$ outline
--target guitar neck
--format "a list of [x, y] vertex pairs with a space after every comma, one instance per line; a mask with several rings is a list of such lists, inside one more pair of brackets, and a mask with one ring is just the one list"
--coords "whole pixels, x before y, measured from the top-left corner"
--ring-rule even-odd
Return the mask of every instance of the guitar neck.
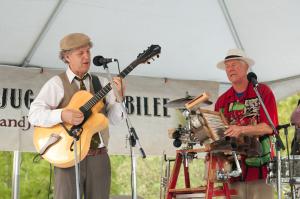
[[[124, 78], [137, 66], [141, 63], [149, 62], [147, 61], [152, 58], [152, 60], [154, 56], [158, 56], [158, 55], [161, 51], [161, 47], [158, 45], [151, 45], [148, 49], [143, 51], [143, 53], [140, 53], [137, 58], [118, 75], [118, 77], [123, 78]], [[111, 90], [112, 90], [112, 87], [110, 83], [109, 83], [104, 87], [91, 98], [86, 104], [81, 107], [80, 108], [81, 111], [85, 112], [89, 112], [92, 107], [98, 102], [102, 99], [103, 99], [106, 94]]]
[[124, 78], [139, 64], [135, 61], [137, 60], [134, 61], [121, 72], [118, 76], [118, 77], [123, 78]]
[[[83, 108], [84, 111], [88, 111], [96, 104], [105, 97], [110, 90], [112, 90], [112, 88], [111, 83], [109, 83], [98, 92], [87, 102], [83, 105], [81, 109]], [[139, 64], [135, 61], [134, 61], [121, 72], [117, 77], [124, 78]]]

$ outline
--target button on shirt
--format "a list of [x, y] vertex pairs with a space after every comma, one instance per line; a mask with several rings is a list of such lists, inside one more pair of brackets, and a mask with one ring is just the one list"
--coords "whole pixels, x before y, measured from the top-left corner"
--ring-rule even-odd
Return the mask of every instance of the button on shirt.
[[[35, 99], [31, 104], [28, 116], [29, 121], [33, 125], [43, 127], [49, 127], [53, 126], [62, 122], [61, 117], [61, 113], [63, 109], [56, 109], [64, 96], [64, 91], [63, 84], [59, 76], [54, 76], [44, 84], [40, 91], [38, 95]], [[120, 122], [123, 118], [122, 105], [121, 103], [116, 102], [116, 97], [112, 90], [106, 95], [107, 111], [107, 116], [111, 124], [115, 125]], [[71, 84], [76, 75], [68, 68], [66, 72], [68, 78]], [[108, 84], [108, 80], [104, 78], [99, 77], [102, 87]], [[90, 84], [89, 78], [84, 79], [84, 84], [89, 92]], [[79, 80], [74, 82], [79, 86]]]

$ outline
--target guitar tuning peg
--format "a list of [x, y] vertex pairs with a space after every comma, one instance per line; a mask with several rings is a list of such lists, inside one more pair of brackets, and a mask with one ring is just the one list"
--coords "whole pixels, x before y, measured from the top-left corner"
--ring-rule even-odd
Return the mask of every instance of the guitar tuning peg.
[[157, 58], [159, 58], [160, 57], [158, 53]]
[[150, 58], [154, 61], [156, 60], [154, 58]]
[[152, 62], [148, 61], [147, 60], [147, 64], [150, 64]]

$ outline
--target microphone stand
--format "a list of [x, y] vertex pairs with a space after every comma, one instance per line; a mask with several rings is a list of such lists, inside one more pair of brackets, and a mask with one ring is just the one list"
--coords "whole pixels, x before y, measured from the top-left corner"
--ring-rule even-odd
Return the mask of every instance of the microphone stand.
[[[78, 160], [77, 151], [78, 151], [77, 146], [77, 140], [78, 142], [80, 135], [81, 137], [80, 133], [82, 130], [82, 129], [81, 125], [77, 126], [73, 126], [69, 131], [66, 127], [62, 122], [61, 124], [65, 130], [66, 130], [69, 135], [73, 137], [73, 143], [74, 149], [70, 148], [71, 152], [73, 150], [74, 152], [74, 161], [75, 177], [76, 195], [76, 199], [80, 199], [80, 164], [79, 166], [80, 161]], [[82, 148], [78, 149], [81, 150], [81, 149]], [[79, 136], [78, 134], [79, 132]], [[80, 152], [79, 154], [81, 154]]]
[[[136, 132], [134, 128], [131, 124], [130, 119], [127, 113], [127, 111], [124, 105], [124, 103], [121, 103], [121, 106], [123, 113], [124, 118], [126, 118], [127, 126], [128, 126], [129, 136], [130, 151], [131, 163], [131, 181], [132, 195], [132, 199], [137, 199], [137, 195], [136, 170], [136, 159], [134, 149], [136, 142], [139, 146], [139, 148], [142, 158], [146, 158], [146, 155], [139, 141], [139, 137], [138, 137]], [[116, 97], [119, 102], [121, 102], [123, 101], [119, 94], [115, 85], [113, 81], [113, 79], [106, 63], [104, 63], [103, 66], [107, 74], [107, 77], [110, 83]]]
[[75, 169], [76, 185], [76, 198], [79, 199], [80, 199], [80, 190], [79, 186], [80, 182], [79, 167], [79, 163], [77, 153], [77, 139], [75, 135], [76, 135], [77, 129], [74, 129], [74, 132], [72, 132], [74, 140], [73, 143], [74, 141], [74, 149], [75, 165]]
[[[292, 175], [292, 170], [291, 165], [289, 152], [288, 139], [288, 127], [291, 125], [289, 124], [282, 127], [284, 128], [284, 132], [286, 140], [287, 156], [288, 159], [289, 179], [290, 188], [292, 196], [292, 199], [295, 199], [296, 198], [295, 191], [295, 181]], [[293, 163], [294, 165], [294, 162]]]
[[[78, 126], [69, 130], [67, 130], [67, 129], [63, 123], [61, 123], [61, 124], [65, 130], [66, 130], [69, 135], [73, 137], [73, 142], [74, 150], [73, 148], [74, 154], [74, 161], [75, 177], [76, 195], [76, 199], [80, 199], [80, 174], [79, 176], [80, 172], [79, 169], [80, 167], [78, 158], [77, 153], [78, 149], [77, 148], [77, 141], [79, 140], [80, 134], [78, 135], [76, 135], [82, 131], [82, 130], [81, 126]], [[71, 147], [70, 150], [72, 151]], [[81, 150], [80, 148], [79, 150]]]
[[259, 92], [257, 88], [259, 84], [255, 84], [252, 82], [253, 83], [253, 87], [256, 94], [267, 118], [269, 123], [271, 126], [271, 127], [275, 133], [276, 140], [275, 149], [276, 147], [277, 165], [277, 191], [278, 199], [281, 199], [281, 164], [280, 149], [284, 150], [285, 148], [277, 130], [267, 110]]

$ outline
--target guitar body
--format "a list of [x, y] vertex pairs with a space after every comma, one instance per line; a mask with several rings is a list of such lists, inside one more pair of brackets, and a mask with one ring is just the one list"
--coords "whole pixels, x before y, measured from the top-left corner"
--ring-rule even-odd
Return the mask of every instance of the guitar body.
[[[58, 124], [52, 127], [35, 127], [34, 130], [33, 140], [35, 147], [38, 152], [46, 145], [53, 134], [59, 135], [60, 139], [56, 143], [49, 147], [47, 151], [42, 155], [42, 157], [57, 167], [64, 168], [74, 166], [75, 162], [74, 152], [69, 149], [74, 149], [73, 142], [73, 138], [66, 131], [62, 125]], [[108, 127], [108, 119], [104, 115], [98, 112], [103, 108], [104, 105], [101, 100], [91, 108], [92, 113], [82, 126], [82, 131], [80, 135], [80, 138], [77, 142], [77, 155], [79, 161], [85, 158], [87, 154], [90, 147], [90, 142], [93, 135], [98, 132]], [[93, 96], [92, 94], [86, 91], [77, 91], [73, 96], [70, 101], [68, 105], [65, 109], [74, 109], [79, 110], [79, 108], [88, 102]], [[69, 129], [73, 126], [65, 123], [63, 124]]]

